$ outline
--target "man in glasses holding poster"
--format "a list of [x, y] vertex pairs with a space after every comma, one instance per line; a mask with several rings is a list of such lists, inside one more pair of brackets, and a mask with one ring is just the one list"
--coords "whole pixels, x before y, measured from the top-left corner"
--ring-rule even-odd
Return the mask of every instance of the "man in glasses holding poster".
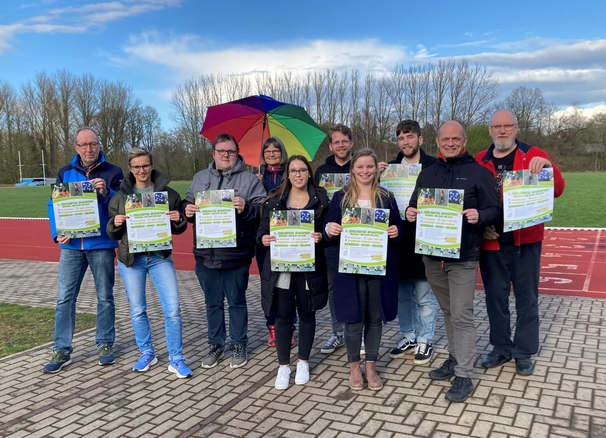
[[82, 181], [90, 181], [96, 190], [100, 225], [100, 235], [75, 238], [63, 235], [58, 235], [52, 197], [48, 204], [48, 213], [52, 237], [61, 247], [59, 266], [59, 294], [56, 307], [53, 354], [51, 360], [43, 369], [43, 373], [56, 373], [71, 363], [72, 341], [74, 331], [76, 302], [84, 275], [89, 265], [93, 274], [97, 299], [97, 326], [95, 340], [99, 354], [99, 365], [110, 365], [115, 362], [113, 348], [115, 337], [115, 309], [113, 291], [115, 275], [114, 261], [117, 242], [110, 239], [106, 232], [108, 217], [108, 207], [111, 197], [119, 190], [123, 177], [121, 168], [107, 162], [97, 134], [92, 128], [84, 127], [77, 130], [75, 145], [76, 154], [70, 163], [59, 170], [56, 184], [66, 186], [77, 181], [83, 190]]

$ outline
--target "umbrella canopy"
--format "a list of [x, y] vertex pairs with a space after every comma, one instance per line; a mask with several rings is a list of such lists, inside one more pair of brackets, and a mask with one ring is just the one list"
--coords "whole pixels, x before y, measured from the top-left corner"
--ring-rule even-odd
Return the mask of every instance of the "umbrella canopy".
[[200, 133], [212, 142], [218, 134], [225, 133], [233, 135], [239, 143], [241, 153], [247, 164], [255, 165], [260, 162], [262, 142], [270, 136], [278, 137], [284, 144], [289, 155], [303, 155], [311, 161], [326, 135], [309, 115], [303, 107], [291, 104], [283, 103], [264, 95], [255, 95], [223, 104], [208, 107], [206, 117]]

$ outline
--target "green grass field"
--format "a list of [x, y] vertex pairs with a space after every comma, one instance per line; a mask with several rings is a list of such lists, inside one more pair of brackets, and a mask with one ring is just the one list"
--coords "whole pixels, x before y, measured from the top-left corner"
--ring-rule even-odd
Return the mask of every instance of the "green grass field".
[[[606, 172], [586, 172], [584, 173], [565, 173], [566, 189], [563, 195], [555, 200], [554, 219], [545, 225], [553, 227], [595, 227], [606, 228], [606, 217], [601, 210], [606, 203], [606, 191], [600, 188], [606, 187]], [[47, 217], [46, 204], [50, 195], [50, 186], [43, 187], [0, 187], [0, 217], [17, 217], [40, 218]], [[184, 197], [191, 181], [175, 181], [170, 185]]]
[[[51, 308], [45, 308], [25, 306], [4, 303], [0, 303], [0, 357], [4, 357], [22, 351], [53, 341], [53, 336], [55, 316], [55, 310]], [[96, 316], [92, 314], [78, 313], [76, 320], [76, 333], [96, 326]]]

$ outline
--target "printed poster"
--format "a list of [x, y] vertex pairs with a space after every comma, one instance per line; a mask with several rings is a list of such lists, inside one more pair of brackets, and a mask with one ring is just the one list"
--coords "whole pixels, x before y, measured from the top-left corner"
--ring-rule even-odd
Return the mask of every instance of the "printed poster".
[[422, 169], [422, 164], [389, 164], [381, 176], [380, 185], [393, 193], [397, 202], [400, 213], [402, 219], [405, 220], [405, 211], [409, 204], [410, 198], [414, 190], [417, 178]]
[[326, 173], [320, 175], [319, 186], [326, 189], [329, 200], [331, 200], [335, 193], [342, 189], [345, 185], [349, 184], [350, 177], [350, 173]]
[[343, 230], [340, 236], [340, 247], [338, 272], [343, 273], [378, 275], [385, 275], [388, 237], [387, 230], [389, 223], [389, 209], [367, 208], [342, 208], [342, 219], [341, 223]]
[[152, 251], [159, 251], [172, 249], [172, 236], [170, 224], [170, 219], [167, 214], [169, 210], [168, 197], [168, 192], [155, 192], [143, 194], [138, 193], [125, 195], [125, 213], [128, 217], [126, 220], [129, 245], [129, 253], [138, 253]]
[[535, 174], [529, 170], [511, 171], [503, 173], [503, 200], [504, 222], [504, 231], [507, 232], [532, 226], [552, 220], [554, 203], [554, 187], [553, 168], [545, 168]]
[[294, 272], [315, 271], [315, 242], [311, 235], [314, 231], [314, 210], [275, 210], [271, 212], [270, 223], [270, 234], [276, 236], [276, 241], [270, 243], [271, 270], [277, 272]]
[[235, 209], [233, 205], [234, 189], [226, 189], [222, 190], [208, 190], [195, 193], [195, 204], [200, 209], [196, 214], [195, 222], [196, 230], [196, 247], [199, 249], [212, 248], [225, 248], [237, 246], [236, 233], [236, 228]]
[[460, 255], [462, 228], [462, 216], [464, 197], [464, 190], [440, 188], [419, 188], [417, 208], [421, 213], [417, 215], [415, 253], [443, 257], [459, 259]]
[[57, 234], [58, 237], [80, 238], [97, 236], [101, 236], [99, 214], [96, 188], [91, 181], [80, 181], [78, 182], [53, 184], [51, 187], [52, 192], [51, 194]]

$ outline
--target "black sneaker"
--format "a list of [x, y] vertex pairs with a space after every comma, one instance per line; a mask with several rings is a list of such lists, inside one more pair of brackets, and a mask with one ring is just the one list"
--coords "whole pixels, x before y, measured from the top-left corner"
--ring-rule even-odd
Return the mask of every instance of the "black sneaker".
[[422, 365], [428, 363], [431, 359], [434, 351], [433, 347], [431, 343], [418, 343], [415, 350], [414, 364], [418, 365]]
[[112, 346], [107, 345], [103, 345], [98, 348], [99, 356], [99, 360], [98, 364], [102, 366], [110, 365], [115, 363], [114, 353], [113, 350]]
[[473, 390], [473, 384], [471, 378], [460, 377], [456, 376], [454, 380], [451, 387], [447, 392], [444, 399], [454, 402], [461, 402], [465, 401]]
[[224, 347], [221, 345], [211, 344], [209, 351], [202, 361], [201, 365], [205, 368], [212, 368], [216, 366], [218, 362], [224, 355]]
[[456, 360], [453, 356], [449, 354], [449, 358], [442, 364], [440, 368], [433, 370], [429, 372], [429, 377], [434, 380], [447, 380], [455, 375], [455, 368], [458, 364]]
[[413, 349], [417, 346], [416, 340], [412, 340], [405, 337], [397, 343], [396, 347], [390, 352], [389, 356], [392, 358], [398, 358], [403, 357], [408, 350]]

